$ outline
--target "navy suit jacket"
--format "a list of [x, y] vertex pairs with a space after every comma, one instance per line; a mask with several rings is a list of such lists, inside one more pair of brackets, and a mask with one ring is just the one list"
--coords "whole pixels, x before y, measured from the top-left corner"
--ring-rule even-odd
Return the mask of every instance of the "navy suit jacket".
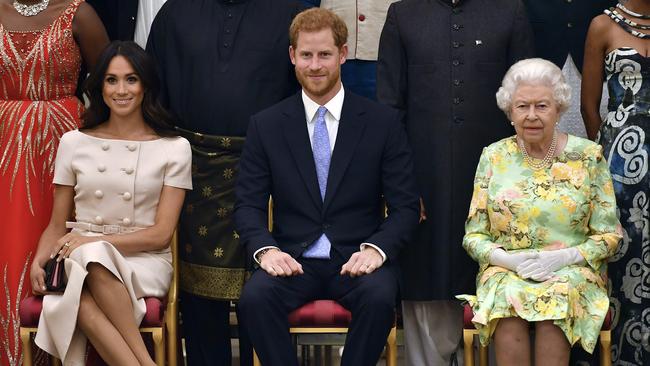
[[[419, 203], [413, 175], [411, 154], [399, 112], [390, 108], [351, 93], [346, 90], [337, 137], [332, 155], [325, 199], [321, 199], [307, 126], [303, 102], [299, 93], [253, 116], [249, 125], [246, 142], [240, 161], [234, 217], [240, 239], [250, 255], [264, 246], [276, 246], [296, 258], [324, 232], [329, 239], [333, 248], [345, 258], [359, 250], [360, 243], [367, 242], [376, 245], [384, 251], [389, 261], [394, 261], [404, 245], [408, 243], [419, 217]], [[273, 231], [269, 233], [267, 225], [267, 211], [269, 195], [273, 196]], [[384, 217], [382, 197], [388, 206], [388, 216]]]

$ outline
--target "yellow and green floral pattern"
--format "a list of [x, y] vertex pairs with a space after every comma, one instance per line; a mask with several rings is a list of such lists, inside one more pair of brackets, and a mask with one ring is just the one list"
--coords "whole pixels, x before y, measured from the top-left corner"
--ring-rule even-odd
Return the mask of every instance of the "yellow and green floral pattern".
[[[615, 253], [622, 233], [616, 213], [616, 203], [609, 170], [600, 146], [588, 140], [569, 135], [566, 147], [549, 168], [535, 171], [525, 163], [514, 136], [504, 139], [485, 148], [481, 156], [475, 177], [473, 197], [470, 206], [463, 246], [480, 267], [477, 277], [477, 296], [463, 295], [457, 297], [469, 302], [474, 311], [473, 322], [479, 331], [481, 344], [488, 344], [500, 318], [517, 317], [530, 321], [554, 320], [554, 324], [561, 328], [572, 345], [579, 342], [586, 351], [593, 352], [609, 303], [606, 288], [606, 259]], [[577, 248], [587, 263], [566, 267], [556, 272], [554, 277], [544, 282], [522, 279], [515, 272], [489, 264], [490, 251], [499, 247], [509, 252], [555, 250], [569, 247]]]

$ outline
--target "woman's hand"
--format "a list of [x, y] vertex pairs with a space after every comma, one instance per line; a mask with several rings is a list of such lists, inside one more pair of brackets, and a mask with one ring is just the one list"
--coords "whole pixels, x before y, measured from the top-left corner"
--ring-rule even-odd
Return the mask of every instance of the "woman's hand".
[[45, 281], [45, 272], [43, 267], [35, 260], [32, 264], [30, 272], [30, 281], [32, 288], [32, 292], [36, 295], [41, 295], [45, 294], [46, 290]]
[[493, 250], [490, 254], [490, 258], [489, 260], [490, 264], [508, 269], [514, 272], [516, 272], [518, 266], [527, 261], [538, 257], [538, 253], [534, 252], [518, 252], [511, 254], [500, 248], [498, 248]]
[[80, 246], [90, 242], [94, 242], [100, 240], [101, 237], [95, 236], [82, 236], [78, 234], [70, 232], [66, 234], [57, 241], [56, 246], [53, 252], [51, 253], [50, 258], [57, 257], [56, 261], [61, 261], [61, 260], [69, 257], [73, 250]]
[[584, 259], [580, 253], [576, 248], [567, 248], [563, 249], [548, 251], [541, 251], [538, 258], [529, 259], [517, 266], [517, 274], [524, 279], [531, 279], [540, 282], [545, 281], [553, 277], [555, 272], [567, 266], [584, 262]]

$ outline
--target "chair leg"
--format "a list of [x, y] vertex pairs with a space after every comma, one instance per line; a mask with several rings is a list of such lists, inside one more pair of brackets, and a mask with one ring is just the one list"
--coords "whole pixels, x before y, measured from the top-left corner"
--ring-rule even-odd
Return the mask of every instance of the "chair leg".
[[20, 327], [20, 336], [22, 345], [23, 353], [23, 366], [32, 366], [33, 362], [31, 344], [31, 332], [30, 328], [26, 328]]
[[165, 348], [163, 334], [163, 328], [156, 328], [152, 330], [152, 335], [154, 346], [154, 353], [156, 365], [161, 366], [165, 366]]
[[396, 326], [393, 326], [389, 334], [386, 345], [386, 366], [397, 366], [397, 353]]
[[473, 330], [464, 329], [463, 330], [464, 354], [464, 362], [465, 366], [474, 366], [473, 338], [474, 334]]
[[600, 331], [600, 366], [611, 366], [612, 362], [611, 357], [611, 329], [606, 331]]
[[[170, 314], [167, 318], [166, 324], [167, 348], [167, 358], [168, 366], [177, 366], [178, 356], [178, 341], [177, 320], [177, 316], [174, 314]], [[173, 308], [167, 311], [177, 312], [176, 307], [171, 307]]]
[[479, 365], [482, 366], [488, 366], [488, 347], [481, 345], [479, 341]]
[[261, 366], [261, 363], [259, 359], [257, 354], [253, 348], [253, 366]]

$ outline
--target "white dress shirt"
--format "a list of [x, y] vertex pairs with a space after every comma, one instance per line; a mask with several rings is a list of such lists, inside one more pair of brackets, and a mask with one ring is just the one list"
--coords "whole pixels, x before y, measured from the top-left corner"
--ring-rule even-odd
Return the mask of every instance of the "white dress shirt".
[[[337, 94], [324, 105], [327, 110], [325, 116], [325, 120], [328, 132], [331, 153], [333, 152], [338, 132], [345, 93], [342, 85]], [[320, 105], [312, 100], [303, 89], [302, 94], [302, 99], [305, 110], [306, 121], [310, 143], [313, 149], [313, 136], [316, 120], [316, 114]], [[377, 250], [381, 255], [384, 263], [386, 260], [386, 254], [377, 246], [371, 243], [362, 243], [359, 250], [363, 250], [366, 246], [370, 246]], [[273, 248], [278, 248], [274, 246], [266, 246], [257, 250], [253, 255], [253, 259], [259, 264], [257, 254], [264, 249]]]

